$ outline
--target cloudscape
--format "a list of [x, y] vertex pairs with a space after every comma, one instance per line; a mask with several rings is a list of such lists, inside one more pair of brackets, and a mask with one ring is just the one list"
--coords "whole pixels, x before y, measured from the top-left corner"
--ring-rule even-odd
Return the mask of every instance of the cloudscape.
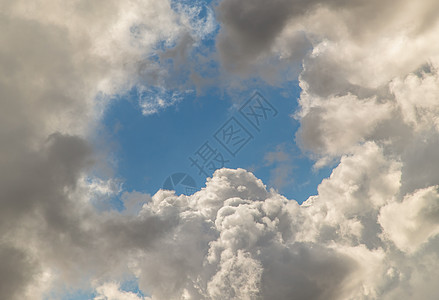
[[132, 0], [120, 1], [0, 0], [0, 300], [170, 300], [174, 299], [365, 300], [439, 300], [439, 10], [439, 1], [379, 0]]

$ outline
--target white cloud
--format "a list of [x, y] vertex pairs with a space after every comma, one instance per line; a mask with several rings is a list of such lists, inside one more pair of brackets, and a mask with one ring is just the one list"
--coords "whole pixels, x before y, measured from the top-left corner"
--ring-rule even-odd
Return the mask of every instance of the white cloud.
[[307, 93], [307, 89], [305, 86], [300, 99], [301, 109], [297, 117], [301, 121], [301, 126], [297, 134], [298, 140], [302, 144], [303, 148], [318, 153], [333, 155], [339, 155], [350, 152], [352, 148], [370, 138], [380, 123], [391, 118], [394, 109], [392, 104], [388, 103], [381, 103], [375, 98], [358, 99], [357, 96], [350, 94], [343, 96], [337, 96], [325, 98], [316, 97]]
[[119, 286], [118, 284], [113, 282], [108, 283], [103, 284], [95, 289], [98, 293], [98, 295], [93, 299], [96, 300], [143, 300], [152, 299], [148, 297], [143, 297], [136, 294], [132, 292], [122, 291], [121, 291]]
[[[395, 299], [393, 295], [410, 292], [416, 295], [423, 295], [422, 291], [407, 286], [407, 280], [412, 280], [423, 269], [422, 265], [433, 263], [431, 259], [437, 255], [435, 248], [437, 241], [430, 238], [435, 236], [436, 222], [425, 222], [425, 214], [431, 215], [434, 221], [434, 209], [426, 211], [425, 207], [434, 207], [423, 201], [401, 209], [396, 199], [400, 186], [401, 164], [387, 158], [376, 144], [366, 144], [351, 155], [344, 158], [329, 178], [320, 185], [319, 194], [301, 205], [286, 199], [272, 191], [265, 191], [255, 177], [243, 170], [219, 170], [201, 191], [191, 196], [176, 196], [169, 192], [159, 192], [153, 197], [153, 201], [143, 207], [142, 213], [146, 215], [155, 214], [171, 219], [177, 218], [177, 224], [166, 237], [159, 240], [140, 262], [139, 277], [140, 285], [158, 299], [290, 299], [294, 297], [298, 299]], [[408, 234], [420, 228], [425, 234], [417, 239], [423, 243], [423, 248], [397, 248], [399, 234]], [[437, 276], [435, 269], [431, 268], [425, 276]], [[404, 216], [409, 218], [414, 226], [404, 222]], [[242, 186], [253, 187], [243, 191]], [[411, 245], [409, 240], [402, 245]]]
[[403, 120], [412, 127], [415, 132], [417, 132], [434, 129], [439, 130], [439, 119], [438, 121], [439, 107], [438, 99], [439, 91], [439, 82], [437, 66], [436, 64], [431, 63], [427, 66], [427, 70], [420, 70], [420, 74], [416, 74], [410, 73], [404, 78], [399, 77], [394, 79], [390, 84], [390, 90], [395, 96], [397, 102], [401, 110]]
[[[171, 191], [160, 191], [150, 199], [137, 193], [123, 197], [146, 201], [140, 211], [127, 214], [115, 212], [97, 213], [85, 202], [71, 203], [67, 219], [68, 227], [61, 221], [57, 227], [46, 227], [47, 221], [38, 218], [35, 224], [31, 218], [25, 224], [32, 225], [23, 230], [15, 230], [15, 236], [7, 238], [20, 248], [24, 247], [22, 238], [26, 237], [26, 249], [33, 249], [29, 254], [37, 260], [41, 268], [52, 274], [50, 279], [52, 291], [62, 282], [79, 287], [84, 275], [97, 283], [98, 299], [125, 299], [138, 299], [137, 295], [122, 291], [113, 282], [128, 272], [138, 277], [140, 288], [154, 299], [258, 299], [395, 299], [393, 295], [404, 293], [423, 295], [423, 291], [406, 284], [416, 284], [419, 275], [437, 277], [436, 267], [425, 270], [424, 265], [437, 264], [433, 258], [437, 256], [436, 188], [432, 187], [418, 192], [398, 203], [398, 194], [400, 187], [401, 163], [387, 156], [380, 147], [373, 143], [366, 143], [341, 160], [340, 164], [319, 187], [319, 194], [311, 198], [302, 205], [290, 201], [273, 191], [267, 191], [261, 181], [245, 170], [218, 169], [202, 190], [190, 196], [177, 196]], [[82, 193], [79, 189], [74, 199], [78, 199]], [[424, 283], [425, 290], [434, 288]]]
[[144, 115], [150, 115], [155, 114], [177, 103], [182, 101], [186, 95], [194, 94], [192, 93], [194, 92], [190, 90], [182, 92], [176, 91], [169, 91], [164, 88], [154, 89], [143, 87], [141, 87], [138, 92], [139, 100], [139, 104]]
[[[95, 235], [97, 228], [94, 208], [90, 206], [90, 202], [114, 193], [118, 189], [116, 181], [96, 182], [84, 189], [82, 179], [99, 156], [94, 153], [86, 139], [92, 136], [109, 98], [140, 84], [161, 85], [167, 74], [158, 70], [156, 62], [149, 60], [150, 55], [157, 55], [157, 44], [162, 41], [169, 48], [177, 47], [183, 34], [201, 36], [198, 31], [191, 27], [190, 16], [173, 10], [169, 1], [85, 1], [79, 0], [67, 2], [54, 0], [44, 1], [0, 1], [0, 88], [1, 92], [0, 111], [0, 142], [1, 146], [0, 173], [0, 253], [5, 257], [0, 264], [0, 299], [35, 299], [54, 283], [64, 282], [78, 286], [77, 275], [100, 268], [102, 261], [88, 251], [99, 243], [105, 248], [105, 241], [99, 241]], [[77, 264], [83, 266], [83, 270], [78, 269]], [[117, 231], [119, 226], [111, 227]]]
[[382, 208], [380, 212], [379, 221], [384, 230], [383, 234], [396, 244], [396, 246], [402, 250], [410, 253], [416, 251], [431, 238], [439, 234], [439, 208], [438, 204], [439, 196], [437, 190], [437, 186], [433, 186], [425, 189], [419, 190], [413, 194], [406, 196], [402, 202], [393, 202]]

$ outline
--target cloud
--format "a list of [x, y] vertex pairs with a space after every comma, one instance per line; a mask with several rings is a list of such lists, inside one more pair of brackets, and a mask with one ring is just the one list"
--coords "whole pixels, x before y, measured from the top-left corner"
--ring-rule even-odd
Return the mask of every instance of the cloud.
[[[0, 34], [0, 87], [1, 91], [0, 112], [0, 190], [0, 243], [1, 269], [0, 299], [39, 299], [50, 288], [63, 283], [74, 286], [80, 285], [82, 275], [104, 270], [103, 253], [110, 253], [112, 245], [106, 244], [104, 237], [118, 231], [121, 235], [117, 243], [125, 244], [124, 235], [141, 243], [136, 245], [129, 243], [131, 248], [142, 247], [170, 228], [155, 217], [133, 220], [126, 216], [115, 221], [101, 217], [92, 204], [97, 185], [89, 182], [92, 166], [100, 157], [89, 142], [110, 98], [125, 93], [134, 86], [149, 85], [161, 85], [165, 74], [150, 57], [158, 54], [157, 44], [163, 43], [167, 49], [178, 46], [183, 34], [194, 35], [194, 41], [204, 33], [192, 27], [189, 14], [174, 12], [169, 1], [129, 1], [122, 3], [115, 1], [75, 1], [68, 3], [53, 0], [30, 3], [23, 1], [0, 1], [0, 25], [3, 29]], [[143, 225], [152, 229], [145, 231]]]
[[[238, 72], [245, 72], [265, 54], [270, 53], [272, 46], [290, 18], [305, 12], [308, 6], [311, 6], [313, 1], [306, 1], [301, 5], [294, 6], [294, 1], [277, 1], [271, 5], [267, 5], [264, 1], [230, 1], [226, 0], [219, 3], [217, 10], [222, 27], [217, 39], [217, 44], [219, 52], [225, 66], [228, 68]], [[304, 55], [310, 44], [304, 35], [295, 33], [290, 37], [291, 43], [289, 46], [299, 55]]]
[[[308, 1], [282, 0], [269, 5], [262, 1], [242, 1], [224, 0], [219, 3], [217, 10], [222, 27], [217, 38], [217, 45], [223, 65], [231, 72], [243, 73], [248, 76], [257, 69], [256, 75], [272, 77], [273, 71], [265, 66], [266, 61], [279, 61], [283, 67], [276, 65], [275, 70], [282, 75], [285, 68], [296, 69], [302, 91], [299, 101], [300, 111], [295, 115], [301, 124], [297, 137], [302, 148], [320, 159], [316, 166], [321, 166], [346, 153], [359, 144], [369, 141], [386, 143], [396, 155], [401, 155], [414, 137], [435, 129], [436, 123], [438, 47], [431, 42], [439, 31], [437, 19], [437, 3], [433, 1], [418, 3], [404, 0], [392, 1]], [[299, 61], [302, 66], [302, 70], [297, 70], [294, 61]], [[303, 37], [302, 41], [293, 38], [299, 35]], [[289, 81], [285, 76], [277, 80]], [[394, 11], [395, 4], [400, 8]], [[305, 51], [296, 50], [304, 47]]]
[[119, 285], [115, 283], [108, 282], [96, 288], [96, 290], [99, 294], [93, 299], [96, 300], [141, 300], [152, 299], [148, 297], [143, 297], [139, 296], [134, 293], [130, 292], [121, 291]]
[[141, 108], [143, 115], [150, 115], [155, 114], [165, 109], [170, 106], [172, 106], [179, 102], [183, 100], [184, 96], [194, 92], [190, 90], [184, 92], [174, 91], [169, 91], [164, 88], [154, 89], [140, 88], [138, 92], [139, 98], [139, 104]]
[[[408, 73], [425, 62], [425, 57], [436, 55], [438, 49], [429, 42], [437, 29], [436, 18], [432, 17], [437, 6], [437, 2], [429, 1], [415, 4], [407, 0], [389, 1], [345, 1], [341, 0], [321, 1], [280, 0], [268, 5], [263, 1], [242, 1], [224, 0], [218, 5], [217, 10], [222, 26], [218, 39], [218, 48], [225, 65], [235, 66], [238, 71], [258, 63], [258, 59], [275, 55], [286, 62], [290, 59], [299, 60], [305, 59], [303, 76], [308, 80], [314, 82], [311, 87], [317, 91], [320, 87], [320, 93], [329, 92], [341, 84], [359, 84], [363, 86], [376, 87], [401, 73]], [[311, 51], [301, 51], [302, 47]], [[401, 9], [394, 11], [396, 5]]]
[[413, 194], [406, 196], [402, 202], [395, 202], [390, 204], [381, 210], [379, 220], [384, 230], [384, 234], [395, 243], [397, 247], [409, 253], [417, 250], [432, 237], [436, 236], [439, 232], [439, 221], [438, 216], [439, 210], [437, 205], [439, 196], [437, 192], [437, 186], [433, 186], [425, 189], [419, 190]]
[[309, 96], [305, 87], [300, 99], [302, 106], [298, 117], [302, 125], [296, 135], [303, 148], [318, 153], [337, 155], [348, 153], [350, 149], [369, 138], [373, 140], [373, 134], [377, 129], [379, 124], [390, 118], [394, 109], [392, 104], [379, 102], [374, 98], [358, 99], [357, 96], [350, 94], [344, 96], [340, 96], [321, 98]]
[[[389, 158], [377, 144], [369, 142], [342, 158], [340, 163], [319, 187], [319, 193], [301, 205], [265, 188], [262, 182], [245, 170], [218, 169], [202, 190], [190, 196], [178, 195], [170, 191], [160, 191], [151, 198], [136, 193], [124, 196], [126, 201], [145, 202], [140, 211], [98, 213], [87, 203], [89, 186], [80, 184], [72, 196], [75, 202], [65, 201], [55, 208], [51, 217], [46, 209], [34, 209], [21, 224], [22, 230], [14, 230], [15, 236], [6, 237], [21, 249], [29, 249], [28, 255], [39, 263], [14, 253], [24, 264], [27, 273], [32, 265], [37, 277], [46, 272], [52, 273], [51, 288], [58, 286], [61, 280], [71, 286], [79, 285], [84, 275], [96, 282], [98, 297], [121, 299], [138, 296], [120, 290], [116, 284], [110, 284], [126, 273], [134, 273], [139, 279], [140, 288], [155, 299], [258, 299], [362, 299], [394, 299], [392, 295], [407, 292], [407, 285], [416, 284], [419, 274], [436, 278], [436, 267], [426, 272], [423, 268], [436, 255], [437, 225], [435, 214], [436, 187], [421, 190], [399, 202], [398, 197], [402, 165], [398, 160]], [[421, 297], [425, 292], [411, 287], [409, 292]], [[63, 176], [47, 176], [56, 180], [70, 180]], [[25, 285], [26, 277], [20, 281], [14, 281]]]
[[272, 166], [272, 170], [270, 172], [270, 180], [269, 184], [275, 188], [280, 189], [288, 185], [293, 183], [294, 179], [293, 178], [292, 173], [294, 166], [292, 162], [293, 158], [290, 154], [288, 150], [284, 149], [286, 148], [284, 144], [281, 144], [277, 146], [275, 151], [269, 152], [266, 153], [264, 158], [266, 166]]
[[[303, 150], [317, 160], [316, 167], [321, 167], [353, 151], [355, 147], [369, 141], [377, 142], [394, 155], [403, 157], [404, 170], [416, 172], [419, 177], [403, 172], [403, 192], [412, 192], [417, 189], [437, 184], [434, 168], [423, 165], [427, 160], [418, 157], [420, 152], [428, 153], [431, 165], [436, 160], [431, 150], [437, 130], [437, 75], [439, 49], [432, 41], [439, 31], [437, 19], [437, 3], [433, 1], [418, 3], [404, 0], [396, 1], [305, 1], [285, 0], [269, 6], [264, 1], [240, 1], [224, 0], [216, 7], [222, 26], [217, 39], [218, 50], [224, 66], [230, 66], [229, 71], [240, 73], [255, 68], [264, 73], [264, 62], [272, 60], [281, 61], [284, 67], [294, 68], [290, 61], [300, 61], [303, 68], [299, 72], [299, 81], [302, 91], [299, 101], [300, 109], [295, 116], [301, 125], [296, 137]], [[290, 43], [291, 38], [300, 34], [305, 42]], [[305, 52], [295, 50], [305, 43], [310, 43]], [[422, 170], [415, 167], [417, 162], [426, 167]], [[276, 67], [278, 72], [283, 74], [283, 68]], [[266, 70], [267, 74], [272, 74], [272, 70]], [[395, 4], [400, 8], [394, 11]]]
[[0, 286], [0, 295], [5, 298], [15, 294], [24, 287], [25, 287], [32, 281], [32, 277], [38, 274], [37, 267], [30, 257], [25, 252], [7, 245], [2, 245], [0, 248], [0, 275], [2, 283]]
[[[273, 191], [267, 191], [260, 181], [245, 170], [219, 169], [201, 191], [191, 196], [178, 196], [168, 191], [161, 191], [154, 195], [152, 202], [145, 204], [140, 214], [147, 215], [153, 213], [161, 218], [178, 220], [168, 234], [156, 241], [153, 247], [146, 251], [137, 262], [140, 287], [158, 299], [272, 299], [394, 299], [395, 295], [409, 292], [420, 297], [426, 294], [416, 286], [412, 288], [426, 264], [438, 264], [431, 260], [436, 257], [437, 229], [435, 214], [436, 189], [432, 187], [418, 192], [399, 203], [398, 194], [400, 186], [401, 166], [400, 162], [389, 159], [377, 144], [369, 143], [352, 154], [344, 157], [328, 179], [319, 186], [319, 193], [300, 205], [294, 201], [290, 201]], [[430, 268], [424, 276], [436, 278], [436, 268]]]
[[[204, 189], [191, 196], [176, 196], [167, 192], [160, 192], [153, 197], [153, 202], [142, 209], [145, 211], [151, 209], [160, 214], [169, 215], [171, 211], [178, 216], [179, 224], [175, 229], [178, 234], [172, 234], [158, 243], [157, 251], [150, 251], [142, 269], [146, 271], [140, 275], [140, 283], [145, 289], [152, 288], [152, 295], [162, 299], [177, 299], [185, 297], [192, 299], [249, 299], [264, 298], [289, 299], [295, 294], [304, 299], [308, 297], [334, 299], [344, 293], [340, 291], [342, 282], [355, 268], [356, 262], [347, 255], [326, 247], [321, 247], [313, 241], [296, 241], [295, 236], [298, 229], [294, 228], [300, 217], [300, 206], [294, 201], [289, 201], [273, 191], [267, 191], [260, 181], [244, 170], [233, 170], [223, 169], [217, 171]], [[161, 270], [153, 276], [148, 274], [149, 269]]]

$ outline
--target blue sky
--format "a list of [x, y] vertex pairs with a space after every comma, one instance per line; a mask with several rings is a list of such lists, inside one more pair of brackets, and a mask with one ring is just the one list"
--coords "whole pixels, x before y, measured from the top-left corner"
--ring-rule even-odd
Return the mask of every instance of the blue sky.
[[[297, 100], [301, 91], [297, 81], [290, 81], [278, 86], [272, 86], [261, 80], [250, 80], [238, 89], [224, 90], [224, 86], [209, 85], [197, 92], [193, 90], [180, 96], [178, 101], [153, 113], [144, 114], [142, 110], [143, 97], [150, 99], [158, 97], [171, 102], [172, 93], [150, 86], [145, 81], [146, 92], [134, 88], [129, 92], [112, 100], [106, 108], [97, 135], [102, 134], [106, 140], [105, 147], [109, 146], [115, 173], [113, 176], [122, 182], [122, 193], [111, 200], [111, 209], [124, 210], [121, 198], [123, 192], [139, 192], [153, 195], [164, 186], [165, 181], [174, 174], [181, 173], [194, 179], [196, 188], [188, 192], [184, 186], [174, 186], [177, 193], [189, 194], [204, 187], [207, 177], [211, 177], [213, 170], [223, 166], [229, 168], [242, 168], [250, 171], [266, 184], [268, 188], [273, 188], [289, 199], [302, 203], [311, 195], [317, 194], [317, 187], [325, 177], [329, 176], [331, 167], [313, 170], [314, 161], [305, 155], [297, 144], [295, 135], [300, 123], [293, 117], [298, 108]], [[222, 132], [230, 123], [239, 124], [247, 134], [248, 140], [228, 151], [220, 141]], [[221, 155], [222, 163], [217, 161], [215, 167], [209, 170], [206, 163], [202, 173], [193, 163], [203, 150], [203, 146], [215, 151], [211, 159]], [[216, 32], [204, 39], [191, 55], [194, 60], [201, 54], [210, 57], [214, 56]], [[214, 77], [220, 75], [220, 67], [217, 61], [213, 60], [206, 65], [199, 68], [198, 73], [207, 77]], [[96, 295], [83, 291], [66, 294], [64, 299], [75, 300], [90, 298]], [[121, 290], [138, 293], [139, 289], [132, 280], [121, 284]], [[156, 55], [153, 60], [159, 62], [165, 68], [172, 68], [174, 62], [167, 60], [162, 61]], [[173, 80], [182, 83], [186, 82], [188, 74], [181, 71]], [[258, 111], [256, 98], [262, 101], [262, 106], [269, 109]], [[252, 119], [250, 107], [256, 109], [256, 119]], [[203, 9], [198, 17], [204, 18], [207, 10]]]
[[[287, 198], [301, 203], [311, 195], [317, 194], [317, 187], [324, 177], [328, 177], [332, 169], [328, 167], [317, 171], [313, 170], [313, 161], [305, 156], [296, 143], [295, 134], [300, 124], [292, 117], [297, 108], [297, 102], [293, 100], [300, 95], [300, 89], [296, 82], [291, 82], [289, 89], [266, 86], [241, 91], [236, 95], [223, 94], [217, 89], [213, 88], [206, 91], [200, 97], [192, 94], [175, 104], [156, 114], [144, 115], [140, 107], [138, 93], [134, 90], [113, 102], [106, 111], [102, 123], [101, 131], [111, 143], [112, 158], [116, 161], [114, 177], [123, 182], [123, 193], [136, 191], [153, 195], [161, 188], [168, 177], [176, 173], [184, 173], [195, 179], [197, 191], [205, 185], [206, 178], [191, 162], [190, 158], [197, 158], [196, 152], [206, 143], [223, 155], [225, 162], [224, 166], [230, 168], [243, 168], [251, 171], [270, 188], [274, 188]], [[227, 152], [214, 137], [231, 118], [237, 120], [251, 135], [250, 141], [237, 151], [235, 156]], [[267, 120], [260, 119], [259, 131], [240, 113], [240, 109], [258, 93], [277, 111], [275, 116], [267, 112]], [[64, 299], [77, 300], [92, 298], [94, 294], [83, 291], [65, 294]], [[139, 289], [132, 280], [121, 284], [121, 290], [139, 293]], [[122, 202], [118, 196], [112, 202], [112, 209], [124, 210]], [[277, 186], [276, 181], [276, 170], [284, 167], [287, 173], [279, 173], [284, 180]], [[177, 187], [176, 193], [186, 193], [184, 189]], [[210, 176], [212, 171], [205, 170]]]
[[[302, 203], [311, 195], [317, 194], [317, 187], [321, 180], [330, 174], [332, 168], [313, 169], [314, 162], [303, 153], [296, 143], [295, 135], [300, 123], [294, 118], [301, 90], [296, 80], [285, 82], [277, 86], [273, 86], [262, 80], [255, 79], [246, 81], [237, 89], [225, 90], [223, 85], [210, 84], [197, 91], [191, 85], [188, 93], [179, 94], [179, 100], [153, 113], [144, 113], [142, 105], [146, 99], [155, 99], [160, 98], [169, 103], [175, 90], [166, 91], [147, 82], [141, 82], [143, 90], [133, 87], [129, 92], [112, 99], [107, 106], [96, 136], [104, 136], [107, 142], [95, 144], [110, 154], [114, 172], [112, 177], [122, 181], [122, 189], [118, 196], [112, 198], [110, 207], [105, 208], [122, 211], [124, 207], [121, 197], [124, 192], [139, 192], [153, 195], [164, 186], [166, 179], [177, 173], [183, 173], [195, 180], [196, 189], [189, 191], [179, 185], [175, 187], [177, 194], [182, 193], [189, 194], [204, 187], [206, 180], [220, 166], [217, 162], [215, 168], [209, 170], [206, 164], [203, 173], [194, 165], [190, 159], [200, 158], [198, 151], [204, 146], [216, 151], [214, 155], [221, 154], [224, 164], [220, 165], [228, 168], [242, 168], [250, 171], [269, 188], [273, 188], [289, 199]], [[201, 44], [194, 48], [189, 55], [192, 61], [208, 58], [207, 62], [194, 65], [200, 75], [210, 79], [221, 75], [221, 68], [216, 58], [216, 49], [215, 42], [219, 27], [215, 31], [201, 40]], [[220, 142], [222, 131], [230, 124], [230, 120], [237, 121], [247, 133], [248, 141], [228, 151]], [[201, 8], [197, 17], [201, 21], [206, 17], [210, 1], [174, 1], [174, 8], [179, 9], [177, 4], [196, 5]], [[96, 296], [96, 292], [84, 291], [68, 291], [62, 299], [75, 300], [90, 299]], [[175, 61], [161, 58], [159, 54], [147, 57], [165, 69], [174, 70]], [[270, 110], [261, 111], [256, 107], [257, 120], [248, 115], [250, 106], [258, 105], [252, 99], [260, 95], [263, 99], [263, 106]], [[122, 282], [120, 290], [140, 293], [135, 280]], [[179, 70], [172, 77], [172, 81], [185, 85], [188, 79], [188, 72]], [[161, 42], [156, 48], [166, 52], [166, 46]]]
[[[296, 200], [300, 203], [317, 193], [317, 186], [323, 178], [329, 176], [331, 168], [312, 170], [313, 162], [300, 150], [294, 137], [300, 123], [292, 117], [297, 109], [297, 100], [300, 95], [300, 89], [297, 81], [289, 81], [273, 86], [262, 80], [249, 80], [235, 90], [224, 90], [224, 86], [207, 85], [200, 90], [182, 94], [177, 102], [153, 114], [143, 115], [141, 106], [142, 102], [139, 91], [135, 88], [111, 103], [107, 109], [102, 122], [111, 142], [115, 144], [114, 153], [116, 164], [116, 176], [121, 179], [125, 191], [136, 191], [153, 194], [162, 187], [165, 179], [175, 173], [186, 173], [194, 179], [198, 189], [205, 185], [206, 173], [201, 173], [191, 162], [190, 157], [195, 158], [197, 152], [205, 143], [219, 152], [224, 151], [224, 167], [249, 169], [269, 187], [273, 187], [288, 198]], [[193, 61], [199, 62], [202, 58], [208, 58], [207, 62], [193, 64], [200, 75], [209, 78], [220, 76], [221, 71], [216, 56], [215, 40], [220, 27], [216, 23], [216, 29], [210, 34], [204, 37], [189, 55]], [[214, 134], [233, 116], [238, 118], [251, 135], [251, 140], [235, 155], [231, 155], [217, 143]], [[246, 121], [239, 112], [239, 108], [256, 93], [257, 91], [279, 112], [276, 116], [268, 119], [257, 129]], [[211, 1], [176, 1], [172, 4], [177, 11], [180, 4], [199, 7], [199, 12], [195, 19], [204, 23]], [[170, 94], [148, 85], [148, 81], [143, 83], [147, 88], [146, 98], [162, 97], [169, 102]], [[173, 68], [176, 62], [172, 60], [160, 59], [160, 54], [152, 58], [164, 68]], [[188, 72], [180, 71], [173, 75], [173, 82], [186, 83], [188, 79]], [[160, 49], [166, 50], [165, 46], [161, 44]]]
[[[240, 92], [240, 95], [221, 95], [219, 89], [209, 89], [201, 96], [189, 95], [176, 104], [156, 114], [146, 116], [142, 114], [137, 95], [134, 91], [111, 104], [105, 115], [103, 122], [112, 142], [116, 144], [114, 152], [117, 163], [117, 175], [123, 182], [124, 189], [128, 191], [136, 191], [153, 194], [161, 187], [168, 176], [180, 172], [190, 175], [196, 182], [198, 188], [204, 186], [206, 177], [189, 159], [197, 157], [197, 152], [204, 145], [223, 154], [224, 167], [249, 169], [268, 186], [277, 189], [285, 196], [300, 202], [317, 193], [316, 189], [322, 178], [329, 175], [329, 169], [313, 170], [313, 161], [306, 157], [296, 144], [295, 133], [299, 125], [293, 117], [298, 105], [294, 98], [299, 96], [300, 88], [292, 81], [290, 90], [265, 86]], [[234, 156], [221, 146], [214, 135], [233, 116], [251, 135], [250, 139]], [[257, 91], [278, 111], [275, 116], [269, 115], [260, 125], [259, 131], [240, 114], [239, 110]], [[288, 182], [276, 183], [276, 171], [281, 166], [288, 174]], [[211, 176], [211, 171], [205, 170]], [[218, 161], [216, 168], [220, 165]]]

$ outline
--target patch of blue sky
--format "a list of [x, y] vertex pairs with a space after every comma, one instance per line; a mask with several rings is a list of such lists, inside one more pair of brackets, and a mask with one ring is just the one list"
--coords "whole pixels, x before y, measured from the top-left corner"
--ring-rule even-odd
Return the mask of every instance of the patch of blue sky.
[[[157, 45], [158, 53], [146, 59], [152, 60], [173, 74], [163, 87], [144, 82], [112, 103], [105, 113], [103, 124], [112, 139], [118, 146], [115, 151], [117, 162], [117, 176], [124, 181], [124, 190], [154, 194], [169, 176], [175, 173], [185, 173], [195, 179], [198, 188], [204, 186], [207, 177], [212, 175], [212, 170], [201, 172], [191, 159], [206, 142], [215, 150], [222, 153], [225, 160], [224, 167], [235, 168], [243, 168], [251, 171], [267, 185], [276, 189], [290, 199], [295, 199], [300, 203], [317, 193], [317, 186], [323, 178], [328, 177], [331, 171], [330, 167], [313, 171], [313, 161], [304, 155], [296, 144], [295, 135], [299, 125], [291, 116], [297, 109], [297, 99], [300, 93], [300, 89], [296, 81], [289, 81], [280, 87], [270, 86], [257, 80], [248, 80], [242, 90], [223, 93], [223, 86], [215, 86], [210, 83], [202, 87], [202, 93], [195, 92], [197, 87], [190, 83], [189, 77], [195, 74], [202, 80], [211, 79], [220, 76], [219, 64], [215, 59], [215, 36], [218, 31], [218, 26], [214, 31], [202, 38], [198, 47], [193, 48], [189, 54], [189, 68], [175, 69], [175, 62], [165, 53], [173, 47], [163, 42]], [[239, 112], [239, 108], [251, 97], [256, 88], [278, 112], [277, 116], [264, 122], [258, 130]], [[214, 135], [232, 116], [244, 126], [251, 136], [251, 140], [239, 149], [239, 153], [229, 153]], [[172, 1], [172, 7], [177, 11], [185, 7], [193, 8], [192, 22], [202, 24], [212, 11], [211, 1], [191, 1]], [[124, 205], [119, 201], [112, 201], [116, 209], [122, 209]]]
[[212, 0], [171, 0], [171, 7], [174, 11], [179, 12], [182, 6], [184, 7], [191, 8], [196, 12], [196, 16], [200, 19], [204, 19], [208, 17], [208, 15], [213, 8], [212, 5], [216, 2]]
[[[83, 290], [75, 290], [66, 290], [62, 292], [57, 291], [56, 293], [54, 292], [48, 294], [44, 299], [45, 300], [57, 299], [66, 300], [91, 300], [98, 296], [98, 294], [95, 290], [91, 289]], [[150, 295], [143, 293], [139, 288], [138, 281], [135, 277], [124, 281], [119, 284], [119, 290], [125, 292], [130, 292], [136, 295], [140, 298], [149, 297]]]
[[44, 297], [44, 300], [60, 299], [63, 300], [91, 300], [95, 298], [97, 294], [92, 290], [68, 290], [70, 291], [65, 291], [61, 293], [58, 290], [55, 294], [55, 292], [52, 292], [48, 294]]
[[[178, 172], [186, 173], [195, 179], [198, 188], [204, 186], [206, 177], [212, 175], [212, 170], [201, 172], [190, 159], [196, 157], [196, 152], [207, 142], [213, 148], [222, 153], [226, 161], [224, 167], [235, 168], [243, 168], [251, 171], [270, 187], [274, 187], [287, 197], [302, 202], [315, 193], [317, 186], [323, 178], [329, 176], [331, 169], [327, 168], [316, 172], [311, 168], [314, 162], [302, 154], [295, 141], [295, 133], [300, 125], [291, 117], [297, 108], [297, 100], [300, 90], [297, 84], [288, 90], [266, 86], [257, 89], [278, 112], [275, 117], [267, 119], [260, 127], [259, 132], [238, 110], [253, 94], [254, 90], [241, 91], [236, 97], [221, 93], [219, 89], [210, 89], [200, 96], [190, 95], [184, 97], [181, 101], [161, 112], [147, 116], [142, 114], [135, 90], [124, 98], [114, 102], [108, 110], [103, 121], [112, 138], [118, 144], [116, 156], [118, 161], [117, 175], [124, 180], [124, 189], [128, 191], [137, 191], [153, 194], [162, 187], [167, 177]], [[239, 121], [252, 136], [251, 140], [233, 155], [215, 139], [215, 133], [232, 117]]]
[[120, 285], [120, 290], [127, 292], [131, 292], [141, 297], [149, 296], [151, 296], [144, 293], [139, 289], [138, 280], [134, 278], [134, 279], [127, 280], [123, 281]]
[[[331, 166], [313, 172], [314, 161], [305, 156], [296, 144], [295, 135], [299, 125], [291, 116], [297, 109], [297, 102], [300, 92], [297, 82], [289, 82], [282, 87], [269, 86], [258, 81], [249, 81], [245, 89], [224, 94], [222, 87], [209, 86], [200, 94], [195, 93], [192, 86], [185, 86], [189, 76], [194, 72], [203, 78], [214, 78], [220, 75], [219, 65], [215, 58], [215, 36], [220, 28], [216, 25], [212, 32], [202, 37], [200, 44], [189, 53], [192, 71], [177, 72], [173, 87], [166, 89], [156, 85], [150, 85], [146, 82], [111, 102], [105, 113], [102, 123], [105, 133], [116, 146], [113, 150], [117, 163], [115, 176], [123, 181], [123, 190], [153, 194], [162, 187], [168, 177], [176, 173], [186, 173], [195, 180], [197, 190], [205, 185], [206, 178], [212, 174], [213, 170], [206, 170], [207, 175], [199, 172], [190, 159], [207, 142], [225, 157], [225, 168], [243, 168], [251, 171], [269, 187], [273, 187], [288, 198], [297, 200], [300, 204], [310, 196], [317, 193], [317, 185], [332, 172]], [[216, 132], [233, 117], [252, 135], [252, 139], [233, 155], [223, 148], [215, 137]], [[258, 131], [238, 110], [254, 93], [256, 89], [276, 110], [278, 115], [263, 122]], [[174, 0], [171, 5], [176, 12], [184, 6], [194, 8], [192, 21], [202, 27], [212, 12], [212, 1]], [[170, 71], [175, 63], [162, 54], [176, 45], [163, 41], [156, 45], [155, 52], [144, 58]], [[93, 299], [97, 294], [93, 291], [79, 291], [66, 291], [61, 299], [66, 300], [76, 300]], [[128, 291], [144, 296], [139, 289], [136, 280], [129, 280], [121, 283], [121, 290]], [[111, 197], [110, 202], [113, 209], [122, 210], [123, 204], [118, 197]], [[141, 34], [142, 25], [131, 27], [131, 35]], [[183, 83], [184, 88], [179, 90], [178, 85]], [[156, 104], [149, 109], [148, 103]], [[161, 105], [160, 99], [166, 102]]]

